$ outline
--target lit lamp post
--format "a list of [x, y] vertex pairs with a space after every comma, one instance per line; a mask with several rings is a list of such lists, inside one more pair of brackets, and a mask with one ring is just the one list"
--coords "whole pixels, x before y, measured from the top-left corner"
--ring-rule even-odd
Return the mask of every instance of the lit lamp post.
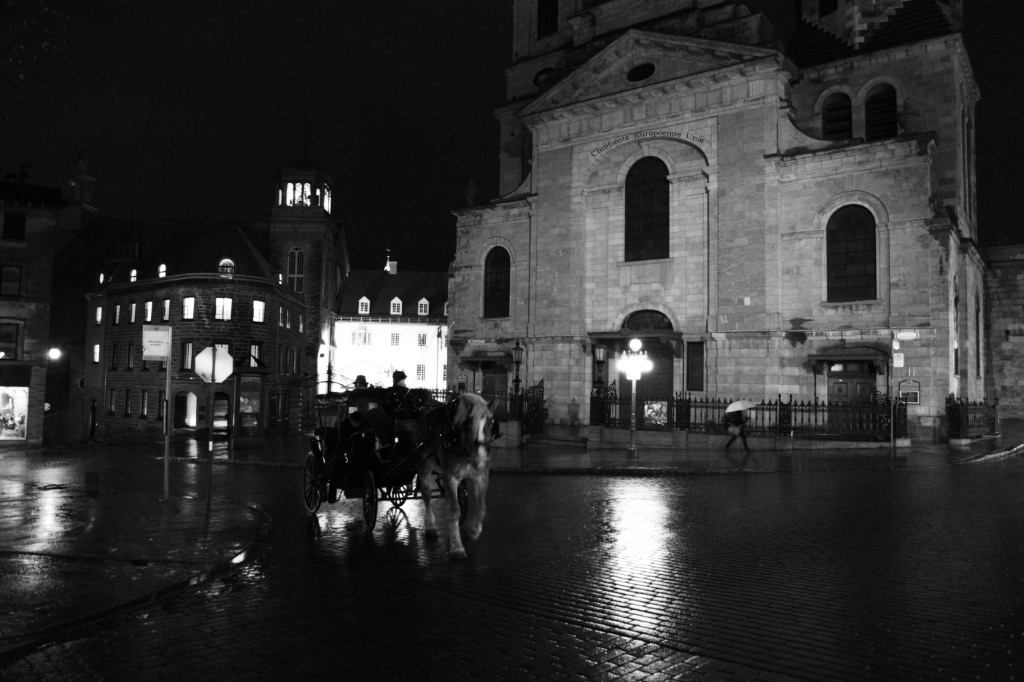
[[642, 351], [642, 342], [638, 339], [632, 339], [629, 343], [630, 350], [623, 352], [618, 362], [618, 370], [626, 374], [626, 378], [632, 382], [631, 403], [630, 438], [629, 457], [633, 458], [637, 457], [636, 438], [636, 381], [642, 378], [642, 374], [651, 370], [653, 366], [647, 355], [646, 351]]
[[513, 384], [515, 399], [515, 415], [516, 419], [522, 419], [521, 410], [520, 389], [521, 381], [519, 375], [520, 369], [522, 362], [524, 351], [525, 350], [517, 340], [514, 347], [512, 349], [513, 361], [515, 369]]

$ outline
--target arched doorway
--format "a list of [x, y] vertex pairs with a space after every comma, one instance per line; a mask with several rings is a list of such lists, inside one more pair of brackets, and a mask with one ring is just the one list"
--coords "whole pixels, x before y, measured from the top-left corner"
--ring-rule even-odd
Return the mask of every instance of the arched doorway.
[[[652, 370], [646, 373], [636, 383], [637, 395], [646, 398], [670, 398], [673, 393], [674, 359], [675, 355], [666, 333], [673, 331], [671, 322], [667, 316], [660, 312], [652, 310], [640, 310], [628, 315], [623, 322], [620, 332], [623, 340], [615, 350], [619, 356], [628, 349], [629, 340], [635, 338], [640, 339], [652, 365]], [[618, 395], [624, 397], [631, 396], [632, 382], [626, 379], [624, 374], [618, 373]]]

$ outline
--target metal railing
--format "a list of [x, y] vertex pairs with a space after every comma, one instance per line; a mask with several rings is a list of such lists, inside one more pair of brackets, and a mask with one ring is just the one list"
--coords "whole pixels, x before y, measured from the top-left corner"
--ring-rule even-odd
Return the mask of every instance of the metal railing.
[[985, 435], [995, 435], [998, 431], [998, 398], [990, 405], [984, 400], [972, 402], [965, 398], [957, 398], [951, 393], [946, 399], [946, 410], [948, 429], [948, 437], [952, 439], [962, 439], [978, 437]]
[[[877, 394], [872, 401], [863, 402], [794, 401], [791, 395], [786, 402], [780, 394], [777, 399], [761, 401], [747, 410], [747, 432], [752, 435], [867, 441], [888, 441], [891, 437], [902, 438], [907, 436], [907, 418], [906, 403], [897, 399], [893, 403], [885, 394]], [[733, 400], [686, 394], [676, 394], [668, 398], [637, 397], [636, 429], [641, 430], [685, 430], [713, 434], [726, 433], [725, 410]], [[590, 424], [614, 428], [629, 428], [631, 400], [617, 397], [614, 386], [593, 388], [591, 395]], [[891, 421], [895, 428], [890, 431]]]

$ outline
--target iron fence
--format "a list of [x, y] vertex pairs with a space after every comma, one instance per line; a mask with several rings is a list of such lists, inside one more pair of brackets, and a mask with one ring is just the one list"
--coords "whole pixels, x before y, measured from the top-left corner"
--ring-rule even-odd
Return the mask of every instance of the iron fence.
[[[544, 383], [542, 379], [537, 385], [529, 387], [519, 394], [513, 391], [500, 394], [479, 394], [489, 403], [494, 402], [493, 413], [498, 421], [522, 420], [524, 431], [537, 430], [547, 418], [544, 395]], [[418, 388], [410, 390], [420, 398], [420, 405], [438, 405], [448, 403], [460, 393], [453, 388], [435, 389], [423, 389]]]
[[[752, 435], [777, 436], [865, 441], [887, 441], [892, 436], [902, 438], [907, 436], [907, 418], [906, 403], [896, 398], [893, 402], [885, 394], [877, 394], [872, 401], [863, 402], [794, 401], [791, 395], [786, 402], [780, 394], [777, 399], [761, 401], [747, 410], [747, 432]], [[685, 430], [713, 434], [726, 434], [725, 410], [734, 400], [686, 394], [676, 394], [669, 398], [651, 398], [638, 396], [636, 403], [636, 428], [644, 430]], [[590, 424], [615, 428], [629, 428], [631, 420], [631, 399], [618, 397], [614, 386], [593, 388], [591, 395]], [[890, 433], [890, 422], [895, 428]]]
[[993, 435], [998, 432], [998, 398], [990, 405], [984, 400], [972, 402], [965, 398], [957, 398], [951, 393], [946, 399], [946, 409], [949, 439], [957, 438], [962, 439], [978, 437], [986, 434]]

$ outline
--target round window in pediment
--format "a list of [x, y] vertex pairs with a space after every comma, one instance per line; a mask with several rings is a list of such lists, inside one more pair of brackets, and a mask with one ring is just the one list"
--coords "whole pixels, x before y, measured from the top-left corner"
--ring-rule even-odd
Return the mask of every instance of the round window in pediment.
[[651, 77], [655, 71], [655, 64], [648, 62], [646, 62], [635, 66], [628, 71], [626, 76], [628, 81], [633, 82], [641, 82]]

